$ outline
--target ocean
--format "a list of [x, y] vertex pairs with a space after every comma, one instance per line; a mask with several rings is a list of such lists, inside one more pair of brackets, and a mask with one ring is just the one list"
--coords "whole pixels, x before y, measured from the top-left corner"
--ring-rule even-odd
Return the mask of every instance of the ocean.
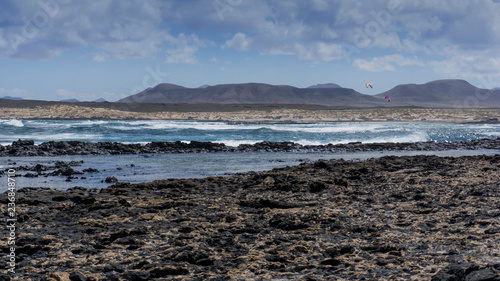
[[5, 120], [0, 120], [0, 144], [7, 145], [18, 139], [27, 139], [34, 140], [36, 144], [53, 140], [58, 141], [69, 140], [134, 143], [146, 143], [156, 141], [206, 141], [223, 143], [230, 146], [235, 146], [246, 143], [251, 144], [263, 141], [290, 141], [306, 145], [337, 144], [353, 142], [373, 143], [388, 142], [410, 142], [429, 141], [442, 142], [467, 141], [484, 138], [495, 138], [500, 137], [500, 124], [470, 124], [424, 123], [386, 122], [381, 123], [369, 122], [345, 122], [302, 124], [283, 124], [277, 123], [255, 124], [236, 124], [224, 122], [153, 121], [149, 120]]
[[[416, 142], [425, 141], [448, 142], [500, 137], [500, 125], [496, 124], [405, 123], [401, 122], [373, 123], [346, 122], [303, 124], [264, 123], [266, 124], [215, 122], [161, 121], [141, 120], [0, 120], [0, 144], [7, 145], [18, 139], [27, 139], [34, 140], [36, 144], [49, 141], [75, 140], [101, 142], [146, 143], [156, 141], [202, 141], [219, 142], [231, 146], [247, 143], [251, 144], [263, 141], [291, 141], [305, 145], [336, 144], [355, 142], [371, 143], [392, 142]], [[337, 153], [242, 152], [226, 153], [119, 155], [43, 157], [0, 157], [0, 165], [6, 168], [16, 168], [16, 180], [17, 188], [28, 187], [47, 187], [59, 189], [66, 189], [76, 186], [83, 186], [89, 188], [103, 188], [111, 185], [103, 180], [112, 175], [122, 182], [141, 182], [172, 178], [198, 178], [212, 176], [226, 176], [241, 172], [268, 170], [323, 159], [327, 160], [334, 159], [360, 160], [387, 155], [428, 155], [451, 156], [486, 154], [500, 154], [500, 150], [461, 151], [421, 152], [370, 152], [341, 154]], [[21, 167], [33, 167], [38, 164], [53, 167], [57, 161], [72, 161], [79, 164], [74, 169], [80, 171], [90, 168], [98, 169], [99, 172], [76, 175], [71, 179], [61, 176], [49, 176], [23, 177], [29, 172]], [[0, 193], [8, 188], [6, 183], [0, 185]], [[7, 179], [4, 175], [0, 181]]]

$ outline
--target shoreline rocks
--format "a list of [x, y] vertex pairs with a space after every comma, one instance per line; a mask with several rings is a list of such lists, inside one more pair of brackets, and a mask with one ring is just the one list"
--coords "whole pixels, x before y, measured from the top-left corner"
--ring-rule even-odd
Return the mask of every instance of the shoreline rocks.
[[440, 143], [429, 141], [425, 142], [405, 143], [366, 143], [356, 142], [345, 144], [311, 145], [303, 145], [292, 142], [272, 142], [266, 141], [253, 144], [242, 144], [236, 147], [226, 145], [222, 143], [204, 142], [192, 141], [189, 143], [179, 141], [173, 142], [152, 142], [144, 145], [140, 144], [127, 144], [116, 142], [94, 142], [72, 141], [50, 141], [35, 145], [33, 140], [22, 140], [14, 141], [12, 145], [0, 146], [0, 157], [17, 156], [48, 156], [71, 155], [109, 155], [163, 153], [197, 153], [220, 152], [259, 152], [263, 151], [276, 152], [340, 152], [345, 153], [367, 151], [430, 151], [455, 150], [500, 149], [500, 138], [496, 139], [482, 139], [463, 142], [458, 142]]
[[[17, 276], [24, 280], [233, 280], [447, 280], [500, 280], [499, 184], [500, 155], [484, 156], [454, 157], [420, 156], [388, 156], [364, 161], [324, 160], [261, 172], [242, 173], [229, 177], [211, 177], [200, 179], [172, 179], [133, 184], [119, 182], [101, 190], [82, 187], [71, 188], [66, 191], [32, 187], [18, 190], [16, 194], [17, 224], [20, 230], [16, 238]], [[0, 206], [4, 212], [8, 202], [7, 193], [0, 195]], [[12, 277], [2, 271], [0, 281]], [[1, 249], [3, 255], [7, 255], [6, 249]]]

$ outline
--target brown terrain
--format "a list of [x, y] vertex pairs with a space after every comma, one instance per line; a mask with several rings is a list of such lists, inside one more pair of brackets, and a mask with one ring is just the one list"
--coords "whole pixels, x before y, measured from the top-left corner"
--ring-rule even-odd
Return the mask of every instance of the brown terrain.
[[500, 108], [449, 108], [387, 107], [368, 108], [332, 107], [317, 105], [269, 105], [247, 104], [188, 104], [106, 103], [84, 102], [72, 103], [60, 102], [0, 100], [0, 119], [7, 119], [142, 119], [175, 120], [222, 121], [249, 122], [320, 122], [343, 121], [366, 121], [447, 122], [496, 122], [500, 116]]

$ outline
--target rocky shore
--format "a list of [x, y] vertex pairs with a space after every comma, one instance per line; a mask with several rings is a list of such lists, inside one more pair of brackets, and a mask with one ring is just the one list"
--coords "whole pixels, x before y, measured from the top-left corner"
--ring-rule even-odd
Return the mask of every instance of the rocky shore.
[[[386, 157], [364, 161], [319, 161], [263, 172], [251, 172], [228, 177], [212, 177], [201, 179], [169, 179], [137, 184], [117, 183], [101, 190], [76, 187], [63, 191], [32, 187], [16, 191], [16, 215], [18, 228], [15, 239], [16, 273], [0, 272], [0, 280], [402, 280], [466, 280], [473, 281], [500, 280], [500, 188], [499, 183], [500, 155], [452, 157], [420, 156]], [[1, 210], [5, 213], [9, 200], [6, 193], [0, 194]], [[2, 256], [8, 256], [8, 249], [2, 246]], [[1, 240], [6, 243], [7, 237], [5, 233]], [[498, 149], [498, 139], [493, 141]], [[363, 144], [353, 144], [357, 149]]]
[[430, 141], [426, 142], [404, 143], [367, 143], [355, 142], [346, 144], [310, 145], [303, 145], [292, 142], [270, 142], [266, 141], [253, 144], [244, 144], [234, 147], [219, 143], [191, 141], [190, 143], [180, 142], [154, 142], [146, 144], [127, 144], [116, 142], [94, 142], [72, 141], [53, 141], [45, 142], [35, 146], [34, 140], [21, 140], [15, 141], [10, 145], [4, 146], [0, 145], [0, 157], [15, 156], [48, 156], [71, 155], [104, 155], [127, 154], [162, 153], [195, 153], [218, 152], [253, 152], [262, 151], [285, 152], [350, 152], [373, 151], [434, 151], [464, 149], [470, 150], [485, 149], [500, 149], [500, 138], [495, 139], [484, 139], [461, 142], [439, 143]]

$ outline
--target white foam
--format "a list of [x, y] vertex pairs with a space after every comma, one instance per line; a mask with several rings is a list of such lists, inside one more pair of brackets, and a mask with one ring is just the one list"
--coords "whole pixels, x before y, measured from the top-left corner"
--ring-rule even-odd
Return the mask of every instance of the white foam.
[[85, 126], [91, 126], [95, 125], [106, 124], [110, 122], [111, 121], [97, 120], [86, 120], [84, 121], [76, 121], [76, 122], [71, 124], [72, 126], [76, 125]]
[[369, 139], [362, 142], [371, 143], [385, 143], [389, 142], [394, 143], [406, 143], [423, 142], [428, 141], [429, 137], [427, 133], [423, 131], [416, 131], [412, 134], [403, 136], [391, 137], [380, 137]]
[[489, 136], [493, 136], [500, 137], [500, 132], [482, 132], [482, 134]]
[[15, 119], [12, 119], [8, 120], [1, 120], [2, 124], [8, 125], [16, 127], [24, 127], [23, 121]]
[[256, 140], [258, 141], [252, 140], [217, 140], [212, 142], [217, 143], [222, 143], [228, 146], [236, 147], [242, 144], [252, 144], [252, 145], [259, 142], [261, 142], [264, 140]]
[[263, 128], [267, 128], [272, 130], [279, 131], [305, 132], [308, 133], [348, 133], [371, 132], [401, 131], [404, 127], [381, 123], [320, 123], [318, 124], [299, 124], [275, 125], [263, 126]]
[[95, 141], [103, 138], [101, 137], [103, 136], [92, 134], [70, 133], [58, 133], [54, 134], [50, 134], [28, 135], [16, 135], [11, 137], [14, 139], [29, 139], [33, 140], [37, 143], [48, 141], [66, 141], [70, 140], [91, 141]]
[[330, 143], [331, 142], [317, 141], [312, 141], [304, 139], [294, 141], [294, 143], [297, 143], [303, 145], [326, 145]]

